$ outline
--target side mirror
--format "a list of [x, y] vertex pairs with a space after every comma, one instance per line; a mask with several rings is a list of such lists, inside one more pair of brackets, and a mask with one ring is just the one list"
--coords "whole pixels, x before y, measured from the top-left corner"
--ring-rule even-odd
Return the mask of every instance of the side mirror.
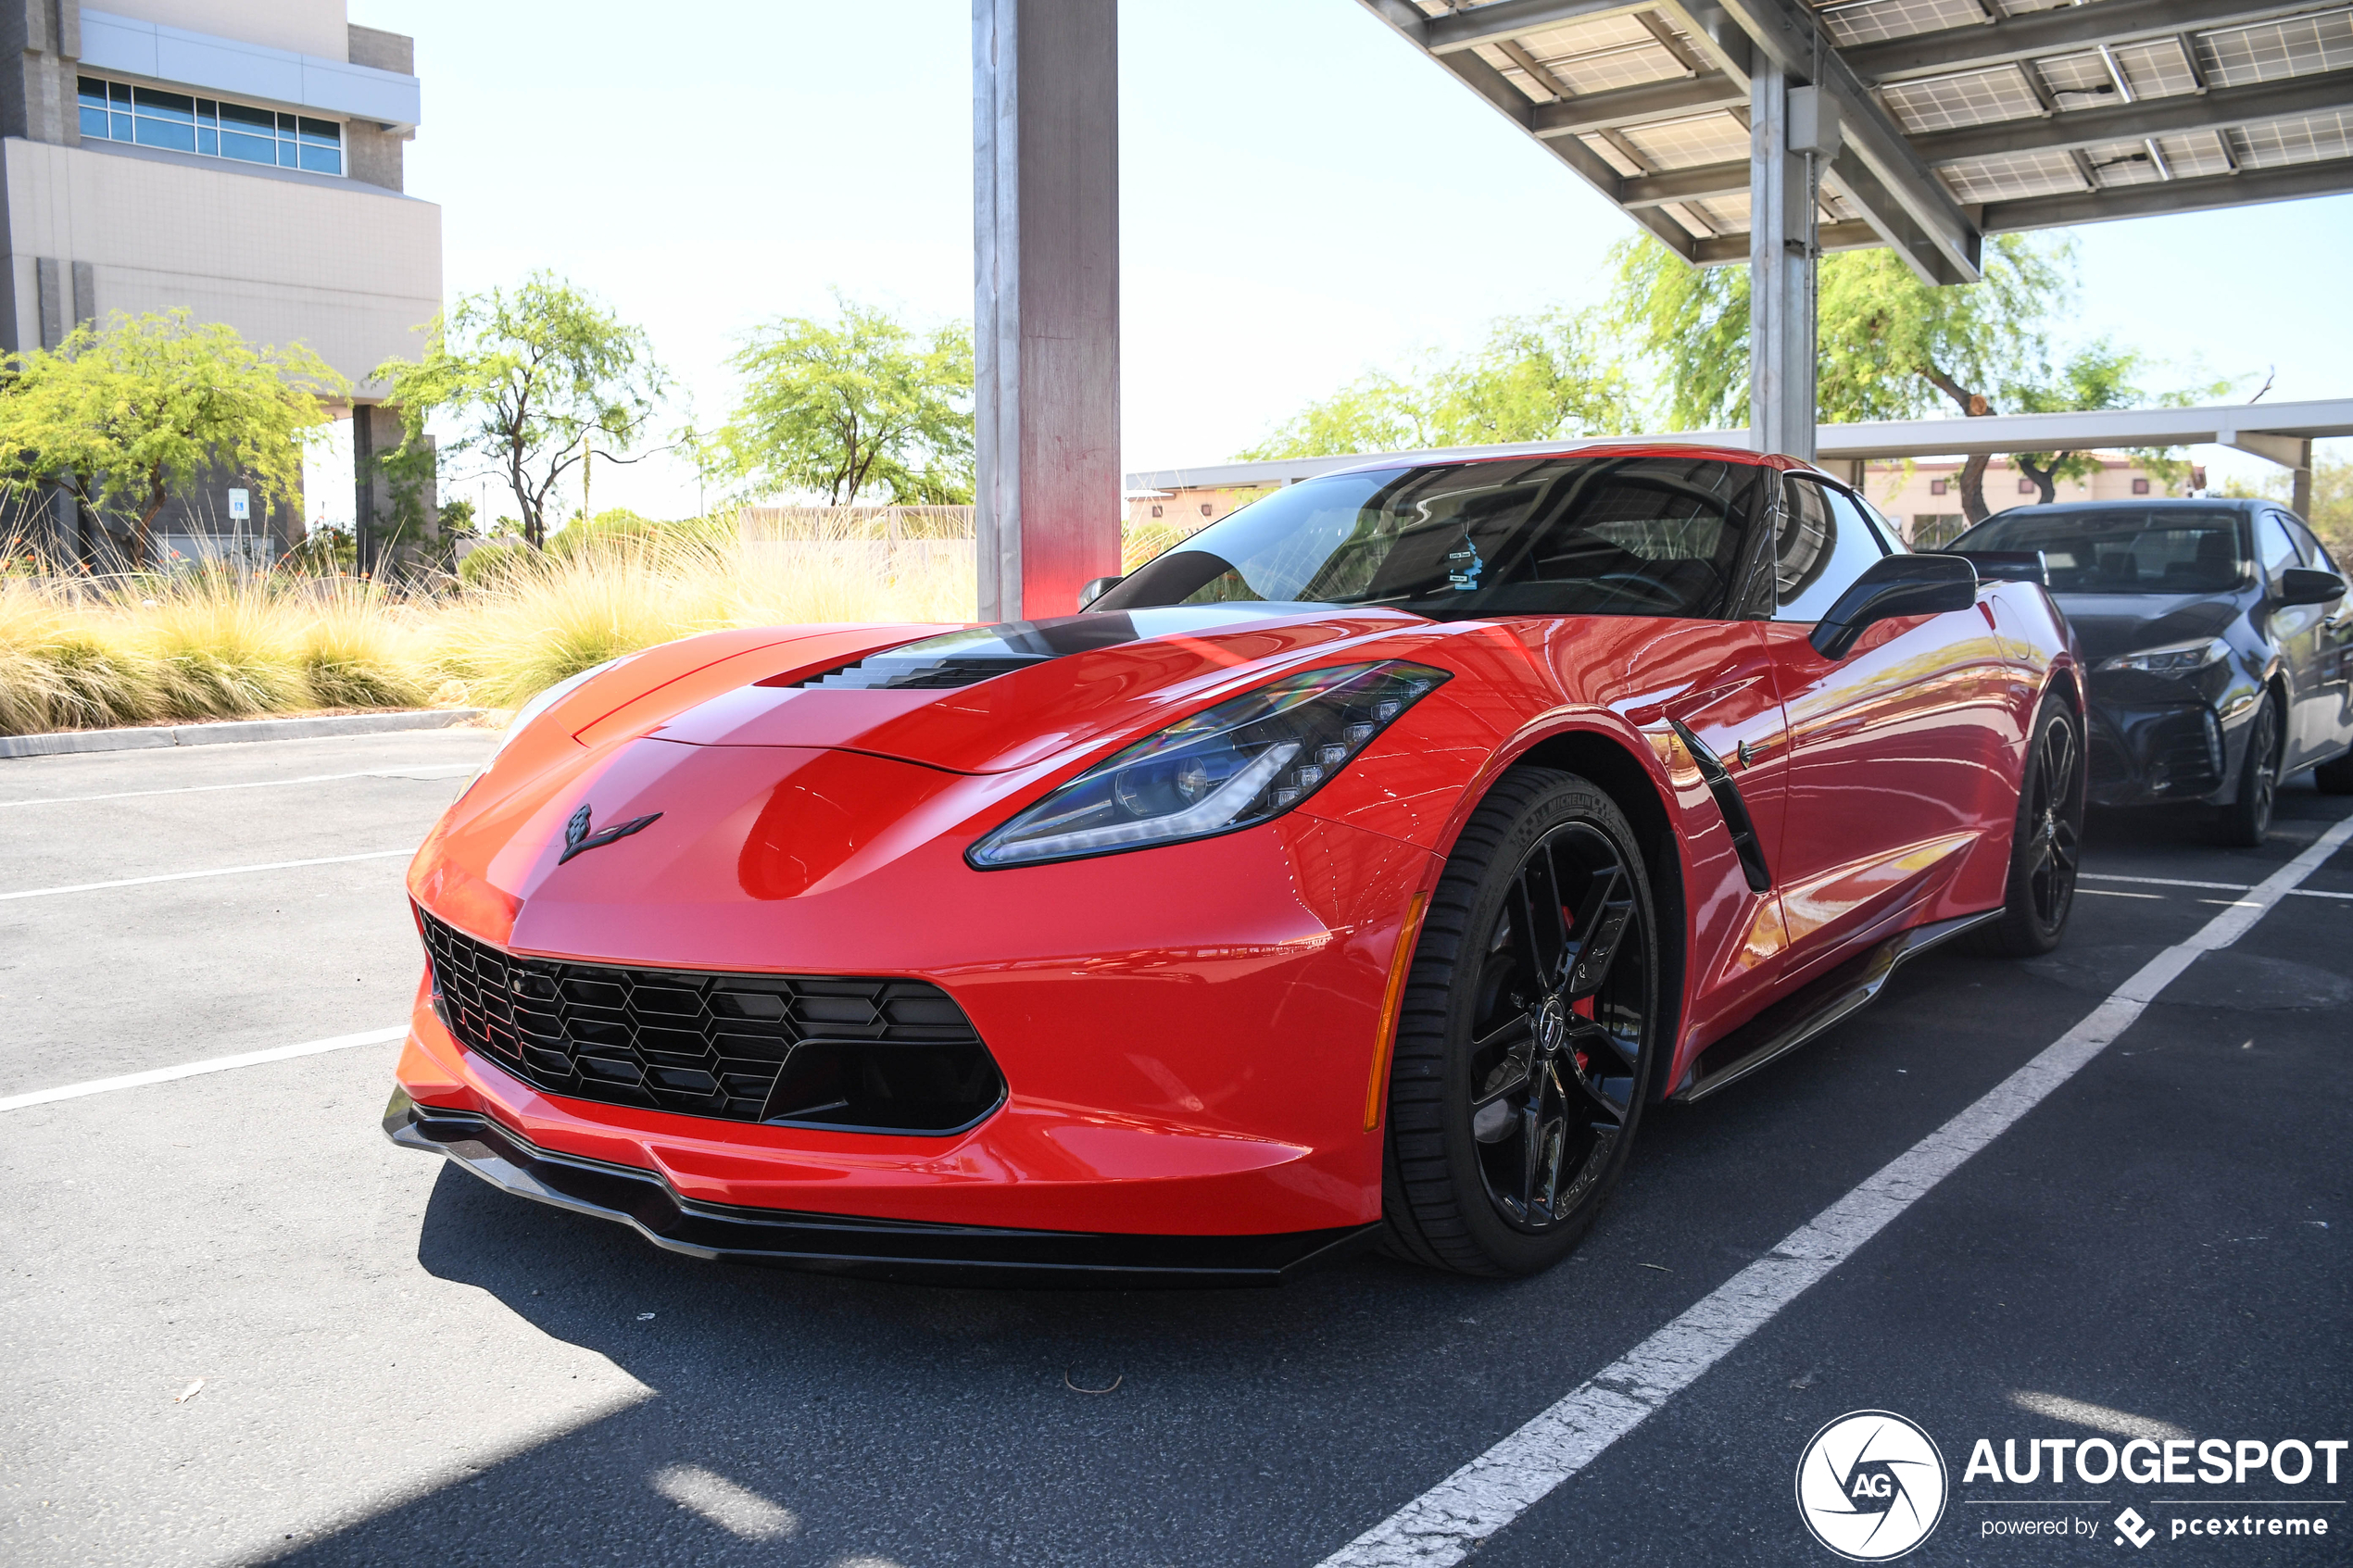
[[1975, 568], [1981, 579], [1994, 579], [2027, 582], [2048, 589], [2047, 561], [2042, 550], [2026, 551], [1944, 551], [1969, 560]]
[[1083, 611], [1103, 595], [1126, 580], [1124, 576], [1105, 576], [1090, 580], [1082, 586], [1078, 592], [1076, 608]]
[[1976, 568], [1967, 556], [1929, 553], [1884, 557], [1859, 576], [1822, 618], [1809, 637], [1810, 645], [1826, 659], [1843, 659], [1867, 628], [1889, 618], [1964, 610], [1973, 607], [1979, 580]]
[[2347, 593], [2347, 581], [2334, 572], [2306, 568], [2290, 568], [2283, 572], [2279, 586], [2271, 598], [2275, 605], [2288, 607], [2333, 603]]

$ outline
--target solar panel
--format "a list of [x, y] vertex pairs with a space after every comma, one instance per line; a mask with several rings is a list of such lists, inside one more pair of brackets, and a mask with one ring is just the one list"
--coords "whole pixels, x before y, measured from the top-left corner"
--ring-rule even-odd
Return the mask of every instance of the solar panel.
[[2202, 69], [2215, 86], [2237, 86], [2287, 79], [2353, 65], [2353, 10], [2339, 11], [2201, 34], [2197, 39]]
[[2353, 111], [2340, 109], [2283, 119], [2240, 128], [2231, 133], [2233, 154], [2242, 165], [2258, 169], [2297, 165], [2353, 155]]
[[[1871, 232], [1909, 235], [1906, 253], [1923, 276], [1969, 276], [1970, 207], [1999, 204], [1992, 218], [2007, 229], [2353, 189], [2353, 150], [2345, 132], [2353, 100], [2299, 85], [2293, 99], [2267, 106], [2259, 88], [2353, 69], [2353, 6], [2341, 0], [2230, 0], [2231, 26], [2181, 20], [2145, 0], [1802, 0], [1862, 87], [1843, 105], [1850, 152], [1820, 205], [1823, 221], [1848, 226], [1835, 243], [1852, 245]], [[1361, 0], [1523, 125], [1687, 256], [1709, 263], [1738, 258], [1732, 240], [1750, 224], [1747, 195], [1730, 192], [1653, 207], [1617, 182], [1748, 160], [1745, 73], [1788, 48], [1768, 27], [1750, 42], [1697, 31], [1686, 8], [1587, 15], [1541, 0]], [[2258, 179], [2259, 171], [2340, 161], [2341, 176]], [[2191, 114], [2155, 107], [2190, 94], [2233, 93]], [[1902, 164], [1907, 138], [1934, 178], [1928, 190]], [[2189, 182], [2170, 207], [2154, 190]], [[2114, 13], [2114, 35], [2097, 39], [2098, 18]], [[2099, 192], [2136, 193], [2107, 209]], [[2170, 130], [2194, 118], [2214, 129]], [[2080, 144], [2082, 124], [2103, 140]], [[1749, 0], [1767, 10], [1789, 0]]]
[[1890, 40], [1961, 26], [1982, 25], [1988, 19], [1977, 0], [1865, 0], [1860, 4], [1839, 6], [1822, 12], [1822, 20], [1833, 43], [1842, 47]]
[[1914, 133], [1948, 130], [2040, 115], [2042, 107], [2019, 65], [2007, 64], [1986, 70], [1890, 84], [1882, 90], [1882, 98], [1905, 131]]
[[1687, 119], [1656, 122], [1625, 129], [1620, 134], [1653, 169], [1681, 169], [1736, 160], [1749, 157], [1750, 138], [1747, 127], [1730, 113], [1718, 112]]
[[1981, 203], [2083, 190], [2088, 184], [2082, 169], [2069, 151], [2034, 150], [1969, 159], [1946, 166], [1938, 170], [1957, 200], [1966, 203]]

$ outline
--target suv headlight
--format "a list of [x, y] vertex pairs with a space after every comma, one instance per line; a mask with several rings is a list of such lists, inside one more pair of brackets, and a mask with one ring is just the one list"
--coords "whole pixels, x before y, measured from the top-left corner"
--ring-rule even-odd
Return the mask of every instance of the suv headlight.
[[1201, 712], [1124, 749], [1064, 784], [978, 841], [966, 855], [975, 869], [997, 869], [1132, 849], [1214, 835], [1266, 822], [1310, 797], [1413, 704], [1451, 676], [1443, 671], [1399, 660], [1309, 671], [1279, 680]]
[[2228, 659], [2233, 651], [2226, 641], [2219, 637], [2197, 642], [2171, 645], [2109, 657], [2097, 667], [2101, 671], [2133, 671], [2162, 675], [2183, 675]]

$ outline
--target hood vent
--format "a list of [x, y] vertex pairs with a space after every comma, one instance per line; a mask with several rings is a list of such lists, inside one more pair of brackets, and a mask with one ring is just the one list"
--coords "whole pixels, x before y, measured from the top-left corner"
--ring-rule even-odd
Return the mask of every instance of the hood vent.
[[969, 685], [1046, 660], [1034, 658], [912, 658], [901, 655], [876, 656], [791, 684], [802, 689], [950, 689]]

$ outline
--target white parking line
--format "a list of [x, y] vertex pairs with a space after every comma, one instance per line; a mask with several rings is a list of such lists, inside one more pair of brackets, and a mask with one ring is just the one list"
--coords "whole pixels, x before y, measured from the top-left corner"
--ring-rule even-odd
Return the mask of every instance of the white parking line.
[[369, 777], [397, 777], [422, 781], [451, 778], [477, 771], [479, 763], [450, 764], [427, 762], [409, 765], [390, 765], [348, 772], [126, 792], [64, 797], [39, 797], [18, 800], [0, 800], [0, 809], [42, 805], [105, 801], [159, 796], [299, 784]]
[[2067, 1034], [1977, 1100], [1611, 1365], [1401, 1510], [1325, 1560], [1323, 1568], [1437, 1568], [1454, 1563], [1579, 1471], [1728, 1354], [2094, 1059], [2201, 954], [2229, 946], [2353, 835], [2353, 817], [2336, 822], [2297, 857], [2186, 940], [2158, 954]]
[[2196, 889], [2241, 892], [2248, 890], [2250, 885], [2245, 884], [2184, 880], [2115, 874], [2079, 872], [2079, 881], [2096, 881]]
[[153, 884], [322, 865], [414, 856], [417, 847], [376, 851], [346, 856], [327, 857], [153, 875], [86, 884], [6, 892], [0, 892], [0, 901], [37, 897]]
[[[2101, 881], [2182, 888], [2240, 892], [2249, 891], [2249, 884], [2158, 878], [2100, 873], [2080, 873], [2078, 881]], [[2353, 892], [2347, 892], [2293, 887], [2285, 890], [2289, 896], [2353, 901]], [[2080, 888], [2082, 892], [2099, 894], [2109, 897], [2154, 897], [2158, 896], [2120, 893], [2094, 888]]]
[[405, 1036], [406, 1026], [397, 1026], [46, 1089], [0, 1098], [0, 1112], [179, 1079], [395, 1040]]

